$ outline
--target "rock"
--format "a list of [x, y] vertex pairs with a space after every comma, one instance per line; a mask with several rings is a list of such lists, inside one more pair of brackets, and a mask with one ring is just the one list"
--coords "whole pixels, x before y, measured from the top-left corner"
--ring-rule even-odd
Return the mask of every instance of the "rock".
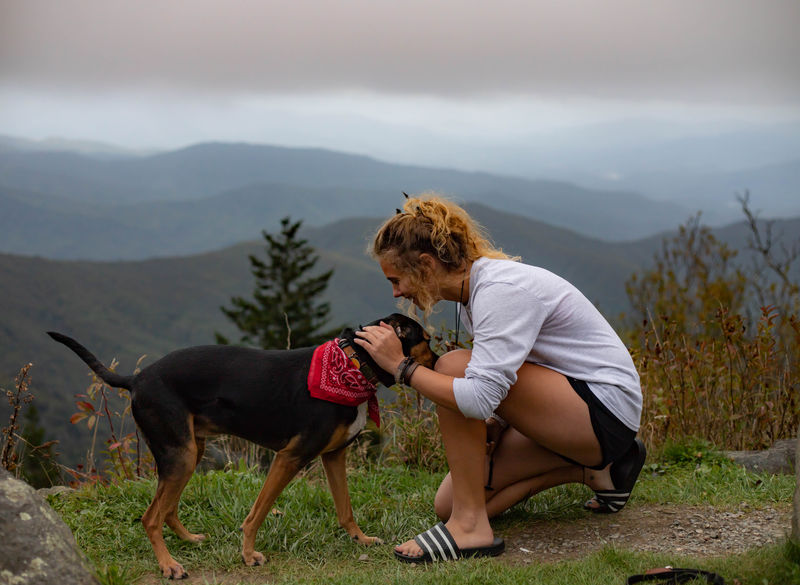
[[16, 479], [0, 466], [0, 566], [0, 585], [51, 585], [55, 583], [65, 583], [80, 585], [95, 585], [99, 583], [77, 546], [73, 535], [67, 526], [43, 498], [24, 482]]
[[795, 472], [795, 462], [796, 450], [798, 441], [792, 439], [776, 441], [769, 449], [759, 451], [726, 451], [725, 455], [750, 471], [777, 474], [791, 474]]
[[69, 493], [75, 491], [74, 489], [66, 486], [61, 485], [59, 486], [54, 486], [47, 488], [41, 488], [35, 491], [42, 497], [46, 498], [52, 495], [59, 495], [63, 493]]

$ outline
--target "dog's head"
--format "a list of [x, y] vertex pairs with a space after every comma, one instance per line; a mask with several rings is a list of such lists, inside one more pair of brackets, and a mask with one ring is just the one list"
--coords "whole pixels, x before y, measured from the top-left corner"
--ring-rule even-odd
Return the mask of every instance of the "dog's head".
[[[417, 321], [405, 315], [398, 313], [394, 313], [386, 317], [370, 322], [366, 326], [379, 325], [381, 321], [392, 326], [401, 342], [404, 355], [413, 357], [419, 364], [432, 369], [439, 356], [433, 352], [430, 346], [431, 337]], [[339, 336], [349, 341], [362, 360], [366, 361], [373, 370], [382, 384], [388, 387], [395, 383], [394, 372], [387, 372], [378, 367], [366, 351], [353, 342], [355, 331], [350, 328], [345, 328]]]

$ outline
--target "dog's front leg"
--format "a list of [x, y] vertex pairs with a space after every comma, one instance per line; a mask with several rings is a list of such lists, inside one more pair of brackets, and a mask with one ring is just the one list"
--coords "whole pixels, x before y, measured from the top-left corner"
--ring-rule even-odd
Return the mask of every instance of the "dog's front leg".
[[334, 451], [322, 454], [322, 461], [333, 497], [338, 519], [340, 526], [346, 530], [352, 540], [365, 545], [384, 544], [380, 538], [366, 536], [355, 522], [346, 477], [346, 447]]
[[248, 566], [262, 565], [266, 560], [264, 554], [254, 551], [256, 535], [266, 516], [277, 498], [303, 465], [293, 456], [288, 454], [285, 449], [276, 454], [270, 467], [264, 484], [250, 512], [241, 527], [243, 534], [243, 541], [242, 556], [244, 563]]

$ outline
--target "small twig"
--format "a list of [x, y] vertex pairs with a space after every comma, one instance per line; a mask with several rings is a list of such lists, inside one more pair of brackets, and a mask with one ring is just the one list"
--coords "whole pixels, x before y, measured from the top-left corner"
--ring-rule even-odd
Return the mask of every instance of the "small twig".
[[111, 415], [108, 406], [108, 400], [105, 391], [105, 384], [101, 388], [101, 394], [104, 411], [105, 411], [109, 427], [113, 444], [119, 444], [116, 448], [117, 456], [123, 471], [127, 479], [132, 479], [130, 472], [122, 455], [122, 445], [116, 435]]
[[8, 427], [3, 428], [2, 432], [5, 437], [2, 453], [0, 456], [0, 463], [7, 471], [13, 471], [16, 467], [16, 458], [14, 455], [14, 449], [17, 437], [16, 431], [19, 427], [17, 420], [24, 404], [30, 403], [33, 399], [33, 395], [29, 392], [28, 387], [29, 383], [27, 379], [29, 372], [32, 367], [33, 363], [28, 363], [20, 369], [20, 371], [15, 380], [15, 384], [16, 394], [10, 391], [6, 392], [10, 403], [13, 408]]
[[292, 332], [291, 327], [289, 321], [288, 314], [284, 311], [284, 315], [287, 331], [287, 344], [286, 348], [287, 350], [291, 349], [291, 334]]

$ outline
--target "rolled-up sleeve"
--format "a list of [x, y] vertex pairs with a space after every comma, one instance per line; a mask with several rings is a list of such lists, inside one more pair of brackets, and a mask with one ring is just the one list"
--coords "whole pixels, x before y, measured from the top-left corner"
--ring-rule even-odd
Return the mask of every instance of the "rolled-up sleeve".
[[471, 308], [473, 340], [472, 356], [463, 378], [456, 378], [453, 383], [453, 390], [458, 408], [466, 417], [480, 419], [488, 418], [507, 395], [510, 387], [516, 382], [518, 370], [529, 356], [536, 338], [547, 315], [547, 307], [528, 291], [512, 284], [494, 282], [486, 285], [475, 291]]

